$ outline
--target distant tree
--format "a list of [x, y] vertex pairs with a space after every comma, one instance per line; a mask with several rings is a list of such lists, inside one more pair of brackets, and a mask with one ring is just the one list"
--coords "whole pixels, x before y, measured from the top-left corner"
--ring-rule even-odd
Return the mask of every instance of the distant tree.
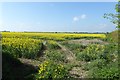
[[1, 31], [4, 32], [11, 32], [9, 31], [3, 30], [5, 31]]
[[111, 23], [116, 24], [116, 28], [118, 28], [119, 30], [120, 26], [120, 0], [118, 0], [118, 2], [115, 7], [115, 9], [117, 13], [118, 14], [109, 13], [105, 13], [103, 17], [110, 20], [110, 22], [113, 22]]

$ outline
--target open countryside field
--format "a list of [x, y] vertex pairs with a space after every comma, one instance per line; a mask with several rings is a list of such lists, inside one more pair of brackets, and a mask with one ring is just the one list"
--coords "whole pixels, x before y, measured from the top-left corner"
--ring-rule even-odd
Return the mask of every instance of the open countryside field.
[[0, 75], [1, 80], [90, 80], [120, 80], [120, 74], [119, 65], [120, 67], [119, 58], [119, 52], [120, 50], [119, 45], [120, 19], [119, 21], [120, 15], [120, 3], [119, 5], [120, 0], [114, 1], [116, 0], [90, 0], [71, 0], [55, 1], [51, 0], [47, 1], [39, 1], [33, 0], [35, 1], [20, 1], [16, 2], [14, 1], [2, 1], [0, 4], [0, 10], [2, 14], [0, 17], [0, 51], [2, 54], [1, 67], [0, 71], [3, 75]]
[[44, 80], [48, 79], [55, 80], [61, 79], [60, 80], [66, 79], [71, 80], [69, 79], [82, 78], [105, 78], [116, 79], [116, 80], [119, 78], [118, 65], [118, 47], [117, 42], [112, 39], [112, 38], [108, 36], [110, 34], [90, 34], [70, 33], [42, 33], [22, 32], [2, 32], [2, 45], [3, 65], [3, 79], [8, 80], [36, 80]]

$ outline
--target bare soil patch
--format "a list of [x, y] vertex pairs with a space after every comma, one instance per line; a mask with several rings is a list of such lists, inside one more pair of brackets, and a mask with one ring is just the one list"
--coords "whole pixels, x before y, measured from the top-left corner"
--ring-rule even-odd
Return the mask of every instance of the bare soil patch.
[[76, 40], [69, 40], [68, 43], [72, 43], [85, 45], [92, 44], [108, 44], [108, 42], [103, 41], [99, 39], [89, 39], [91, 40], [83, 39], [78, 39]]

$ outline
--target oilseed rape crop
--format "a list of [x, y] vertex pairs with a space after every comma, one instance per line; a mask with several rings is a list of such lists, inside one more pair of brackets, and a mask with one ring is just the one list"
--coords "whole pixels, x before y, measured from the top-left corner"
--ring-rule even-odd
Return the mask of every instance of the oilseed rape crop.
[[61, 41], [65, 40], [74, 39], [89, 38], [100, 38], [104, 39], [106, 37], [105, 34], [82, 34], [68, 33], [32, 33], [18, 32], [2, 32], [2, 36], [5, 38], [30, 38], [37, 39], [52, 40]]
[[52, 61], [48, 60], [49, 61], [44, 61], [43, 63], [39, 65], [39, 73], [35, 76], [36, 78], [36, 80], [49, 79], [50, 79], [54, 80], [63, 78], [67, 77], [67, 72], [64, 66], [61, 64], [56, 63]]
[[34, 33], [28, 32], [30, 33], [24, 32], [2, 32], [2, 45], [3, 51], [9, 52], [9, 53], [14, 55], [16, 57], [32, 58], [35, 58], [37, 55], [42, 46], [41, 43], [42, 45], [44, 40], [44, 42], [47, 41], [47, 44], [50, 49], [57, 49], [61, 48], [57, 45], [56, 41], [60, 41], [72, 39], [90, 38], [102, 38], [102, 39], [106, 37], [104, 34], [77, 34], [71, 33], [73, 34], [69, 33]]
[[8, 52], [14, 56], [18, 58], [20, 57], [29, 58], [34, 58], [38, 55], [37, 54], [42, 46], [41, 47], [42, 41], [28, 38], [24, 39], [20, 38], [3, 38], [2, 41], [2, 47], [3, 51]]

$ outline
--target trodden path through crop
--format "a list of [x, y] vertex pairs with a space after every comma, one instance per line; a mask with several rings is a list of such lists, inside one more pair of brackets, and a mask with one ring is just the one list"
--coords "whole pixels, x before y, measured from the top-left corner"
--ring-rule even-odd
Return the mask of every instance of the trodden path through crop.
[[68, 61], [72, 63], [77, 62], [76, 59], [75, 55], [74, 54], [74, 53], [64, 46], [59, 43], [57, 43], [59, 47], [60, 45], [61, 50], [65, 53]]
[[59, 42], [58, 44], [57, 42], [58, 46], [60, 46], [62, 51], [66, 54], [66, 57], [70, 64], [76, 65], [78, 66], [73, 67], [69, 72], [72, 77], [77, 78], [85, 78], [86, 74], [87, 76], [87, 71], [83, 70], [81, 65], [85, 64], [84, 63], [83, 61], [77, 61], [74, 53], [68, 49], [68, 48], [63, 45], [62, 46]]
[[[75, 65], [69, 72], [72, 77], [77, 78], [85, 78], [86, 74], [87, 76], [87, 71], [84, 70], [81, 65], [82, 65], [86, 62], [76, 60], [75, 54], [66, 47], [58, 42], [57, 41], [57, 45], [60, 46], [61, 50], [66, 54], [66, 57], [68, 61], [68, 64], [72, 64]], [[38, 68], [39, 64], [41, 64], [41, 61], [29, 59], [19, 58], [19, 59], [22, 63], [34, 66], [36, 68]], [[44, 58], [43, 57], [43, 59], [44, 59]]]

